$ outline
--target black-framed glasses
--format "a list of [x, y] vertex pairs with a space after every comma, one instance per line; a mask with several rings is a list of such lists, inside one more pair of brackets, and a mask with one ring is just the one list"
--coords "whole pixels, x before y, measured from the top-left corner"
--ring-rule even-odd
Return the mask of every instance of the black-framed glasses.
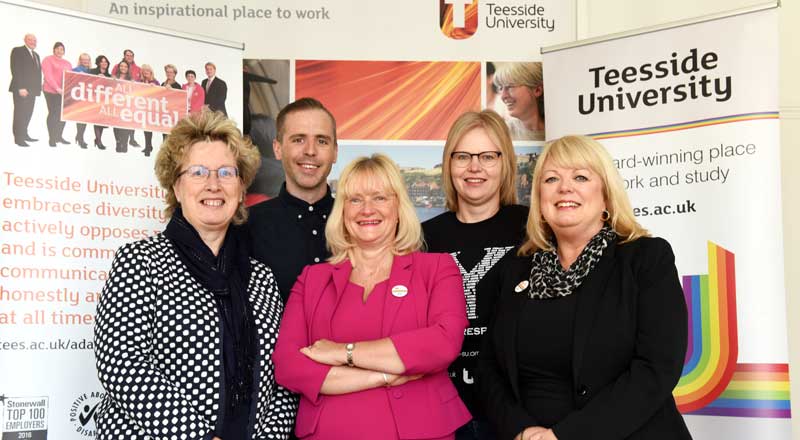
[[209, 169], [202, 165], [192, 165], [179, 173], [178, 177], [185, 175], [190, 179], [197, 182], [204, 182], [209, 178], [212, 172], [216, 173], [218, 179], [222, 182], [231, 182], [238, 178], [239, 174], [238, 168], [231, 166], [224, 166], [217, 169]]
[[477, 157], [481, 166], [488, 168], [494, 166], [498, 163], [502, 153], [499, 151], [487, 151], [476, 153], [472, 153], [457, 151], [451, 152], [451, 159], [452, 163], [455, 167], [462, 168], [468, 167], [472, 161], [472, 157]]

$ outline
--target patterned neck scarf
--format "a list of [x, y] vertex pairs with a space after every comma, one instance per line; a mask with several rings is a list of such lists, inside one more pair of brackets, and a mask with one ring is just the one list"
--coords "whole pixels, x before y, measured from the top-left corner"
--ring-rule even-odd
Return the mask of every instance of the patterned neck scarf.
[[575, 292], [589, 273], [596, 265], [606, 248], [611, 244], [615, 243], [618, 237], [615, 231], [609, 226], [605, 225], [589, 242], [573, 264], [565, 271], [562, 267], [556, 251], [539, 250], [532, 255], [532, 266], [529, 281], [528, 296], [533, 299], [549, 299], [567, 296]]

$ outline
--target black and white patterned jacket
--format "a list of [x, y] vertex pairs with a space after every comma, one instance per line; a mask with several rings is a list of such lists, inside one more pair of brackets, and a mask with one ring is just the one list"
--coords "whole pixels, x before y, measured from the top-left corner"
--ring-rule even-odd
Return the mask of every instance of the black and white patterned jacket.
[[[96, 361], [99, 379], [106, 392], [97, 416], [97, 439], [176, 439], [203, 439], [221, 420], [223, 404], [222, 326], [213, 294], [208, 291], [193, 278], [166, 237], [159, 235], [123, 246], [117, 252], [98, 307], [95, 327]], [[297, 405], [297, 397], [275, 383], [272, 356], [282, 312], [282, 305], [271, 269], [252, 259], [252, 272], [248, 287], [249, 299], [257, 331], [257, 348], [254, 384], [257, 384], [254, 425], [250, 427], [253, 439], [286, 439], [292, 429]]]

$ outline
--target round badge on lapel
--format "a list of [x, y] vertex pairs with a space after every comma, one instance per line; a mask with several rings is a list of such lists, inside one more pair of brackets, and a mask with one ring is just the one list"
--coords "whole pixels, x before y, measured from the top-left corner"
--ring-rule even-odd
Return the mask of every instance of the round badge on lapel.
[[520, 293], [524, 291], [529, 286], [529, 282], [528, 280], [524, 280], [522, 281], [516, 285], [515, 289], [514, 289], [516, 293]]
[[402, 285], [396, 285], [391, 288], [391, 292], [394, 297], [401, 298], [405, 297], [408, 293], [408, 289], [406, 286]]

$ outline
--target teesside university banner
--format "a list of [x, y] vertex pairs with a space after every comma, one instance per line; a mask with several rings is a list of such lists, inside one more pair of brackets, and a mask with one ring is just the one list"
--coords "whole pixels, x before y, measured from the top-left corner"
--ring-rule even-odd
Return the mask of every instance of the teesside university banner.
[[154, 85], [74, 72], [64, 72], [62, 120], [96, 124], [121, 128], [140, 129], [167, 133], [181, 118], [187, 115], [187, 91]]
[[695, 439], [790, 439], [789, 388], [782, 239], [779, 154], [777, 10], [772, 8], [601, 42], [545, 50], [544, 62], [547, 103], [548, 139], [571, 133], [591, 134], [607, 146], [625, 182], [639, 220], [656, 235], [666, 237], [673, 246], [689, 312], [689, 343], [683, 373], [674, 395]]
[[[25, 34], [33, 34], [38, 41], [36, 52], [43, 63], [57, 41], [67, 50], [63, 59], [75, 66], [81, 53], [89, 54], [93, 67], [96, 56], [105, 55], [113, 66], [121, 60], [125, 49], [133, 50], [137, 66], [150, 65], [159, 81], [165, 80], [164, 65], [173, 63], [179, 70], [178, 82], [183, 83], [186, 69], [197, 71], [199, 81], [205, 76], [204, 64], [210, 60], [217, 65], [217, 76], [228, 83], [227, 109], [230, 116], [241, 122], [241, 45], [225, 44], [194, 35], [190, 38], [173, 33], [27, 2], [16, 4], [0, 1], [0, 49], [5, 63], [0, 70], [0, 84], [5, 88], [0, 96], [0, 148], [3, 152], [0, 161], [0, 440], [90, 440], [96, 435], [94, 417], [103, 393], [95, 370], [93, 332], [95, 310], [115, 252], [119, 245], [155, 234], [164, 229], [163, 192], [154, 178], [153, 163], [164, 133], [186, 112], [186, 91], [65, 71], [63, 79], [63, 107], [49, 109], [44, 96], [36, 96], [27, 128], [29, 146], [18, 146], [12, 133], [13, 97], [7, 90], [17, 66], [9, 66], [9, 54], [22, 48]], [[69, 144], [48, 145], [48, 114], [62, 109], [53, 119], [66, 121], [62, 136]], [[151, 137], [155, 154], [146, 155], [132, 144], [118, 152], [114, 147], [117, 135], [130, 131], [143, 148]], [[84, 149], [77, 143], [83, 126]], [[27, 75], [38, 75], [36, 70], [28, 70]]]

